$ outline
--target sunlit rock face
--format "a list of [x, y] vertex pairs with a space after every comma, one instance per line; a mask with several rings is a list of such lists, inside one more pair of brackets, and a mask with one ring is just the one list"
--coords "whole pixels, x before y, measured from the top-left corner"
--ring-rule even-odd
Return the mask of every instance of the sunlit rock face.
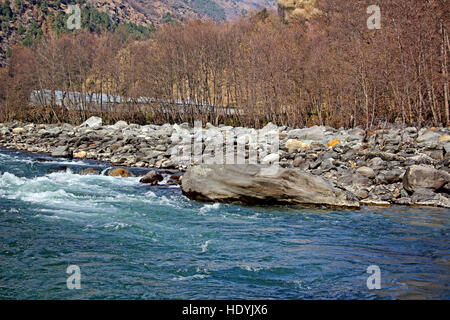
[[278, 0], [278, 10], [279, 14], [284, 21], [288, 22], [296, 19], [303, 20], [308, 20], [320, 14], [321, 12], [317, 7], [317, 0]]

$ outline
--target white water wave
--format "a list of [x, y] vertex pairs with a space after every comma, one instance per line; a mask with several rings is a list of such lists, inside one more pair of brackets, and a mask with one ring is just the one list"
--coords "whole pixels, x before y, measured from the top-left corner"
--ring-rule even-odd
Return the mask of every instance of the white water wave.
[[23, 179], [16, 176], [15, 175], [8, 172], [4, 172], [0, 177], [0, 187], [6, 187], [12, 185], [23, 185], [26, 181]]
[[207, 240], [205, 243], [200, 246], [201, 248], [201, 252], [203, 253], [207, 251], [208, 246], [211, 241], [212, 240]]
[[145, 195], [153, 198], [157, 197], [155, 193], [151, 191], [149, 191], [145, 193]]
[[121, 222], [111, 222], [113, 223], [108, 223], [103, 226], [106, 229], [110, 229], [117, 230], [129, 227], [133, 226], [131, 225], [133, 224], [129, 224]]
[[199, 210], [199, 214], [204, 215], [209, 212], [217, 210], [220, 208], [220, 203], [215, 203], [213, 204], [206, 204]]
[[264, 270], [268, 270], [270, 271], [274, 266], [258, 264], [259, 263], [242, 263], [244, 264], [240, 264], [239, 267], [240, 268], [243, 270], [244, 270], [257, 273]]
[[36, 158], [26, 154], [19, 155], [11, 154], [5, 155], [7, 154], [0, 154], [0, 159], [8, 161], [18, 162], [27, 164], [32, 166], [35, 164], [40, 163], [60, 165], [66, 165], [89, 166], [93, 165], [89, 163], [81, 160], [69, 160], [62, 158], [49, 158], [45, 156], [41, 156], [40, 158], [45, 160], [39, 163]]
[[199, 274], [195, 274], [191, 276], [184, 276], [186, 277], [181, 276], [175, 277], [170, 280], [177, 281], [186, 281], [199, 279], [203, 279], [207, 277], [209, 277], [209, 275]]
[[266, 267], [260, 266], [243, 265], [241, 265], [240, 268], [247, 271], [254, 272], [258, 272], [262, 270], [269, 269], [271, 269]]
[[133, 188], [138, 185], [138, 178], [122, 178], [103, 176], [83, 176], [67, 172], [58, 172], [39, 177], [31, 178], [19, 177], [11, 173], [6, 172], [0, 175], [0, 197], [32, 203], [51, 209], [61, 210], [60, 214], [76, 214], [80, 215], [101, 214], [129, 214], [132, 210], [131, 208], [134, 204], [145, 203], [167, 206], [177, 207], [176, 200], [165, 196], [159, 197], [152, 191], [147, 191], [144, 195], [136, 194], [127, 194], [122, 191], [128, 188]]
[[[30, 207], [35, 213], [34, 217], [46, 220], [61, 221], [65, 220], [76, 221], [85, 225], [91, 224], [97, 229], [101, 229], [112, 232], [126, 229], [133, 226], [130, 222], [137, 218], [147, 220], [146, 216], [153, 214], [155, 208], [160, 207], [157, 211], [170, 209], [176, 215], [184, 205], [179, 195], [158, 195], [156, 190], [151, 191], [139, 184], [138, 178], [126, 178], [103, 176], [85, 176], [74, 174], [70, 172], [56, 172], [44, 176], [27, 178], [8, 173], [0, 174], [0, 198], [5, 198], [31, 204]], [[171, 229], [167, 225], [154, 227]], [[180, 230], [179, 226], [173, 229]], [[157, 242], [156, 238], [151, 241]]]

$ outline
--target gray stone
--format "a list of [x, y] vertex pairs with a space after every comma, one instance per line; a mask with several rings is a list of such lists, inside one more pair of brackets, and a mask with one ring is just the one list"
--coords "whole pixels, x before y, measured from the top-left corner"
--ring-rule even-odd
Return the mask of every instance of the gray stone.
[[325, 127], [321, 126], [314, 126], [310, 128], [298, 129], [291, 130], [288, 134], [288, 137], [292, 139], [305, 140], [320, 141], [325, 140]]
[[378, 158], [376, 157], [380, 158], [385, 161], [405, 161], [405, 158], [399, 155], [393, 153], [385, 152], [371, 151], [367, 151], [362, 153], [367, 159]]
[[83, 175], [99, 175], [100, 173], [99, 169], [93, 168], [88, 168], [83, 170], [78, 174]]
[[118, 130], [124, 128], [128, 126], [128, 123], [124, 121], [120, 121], [116, 122], [113, 126], [111, 126], [114, 130]]
[[[339, 177], [338, 178], [338, 184], [339, 184], [344, 187], [369, 187], [372, 183], [370, 179], [357, 173], [356, 174], [348, 173], [344, 174]], [[353, 190], [355, 188], [349, 188]]]
[[436, 161], [427, 155], [421, 153], [407, 158], [406, 160], [406, 164], [410, 165], [415, 164], [419, 165], [422, 164], [434, 164]]
[[146, 157], [151, 159], [156, 158], [164, 153], [160, 151], [150, 150], [151, 151], [146, 151], [145, 154]]
[[408, 127], [404, 129], [403, 132], [410, 135], [414, 135], [417, 134], [417, 128], [413, 127]]
[[398, 169], [395, 169], [391, 170], [384, 170], [379, 173], [376, 177], [375, 182], [378, 184], [390, 184], [402, 181], [404, 170]]
[[276, 125], [271, 122], [268, 123], [268, 124], [261, 129], [260, 128], [260, 132], [267, 132], [274, 131], [278, 131], [278, 127]]
[[323, 179], [294, 169], [276, 169], [272, 170], [255, 165], [197, 165], [189, 168], [182, 179], [182, 191], [189, 199], [206, 201], [254, 204], [287, 204], [303, 206], [318, 206], [322, 205], [336, 207], [359, 207], [359, 203], [356, 197], [352, 194], [333, 187]]
[[7, 136], [9, 136], [11, 133], [10, 129], [6, 127], [2, 127], [4, 128], [0, 128], [0, 135]]
[[163, 181], [163, 176], [156, 171], [155, 170], [148, 172], [146, 175], [141, 178], [139, 182], [153, 185], [157, 185], [159, 182]]
[[319, 159], [319, 160], [314, 161], [309, 163], [309, 167], [311, 170], [316, 169], [321, 165], [322, 161], [322, 160]]
[[304, 157], [300, 156], [296, 156], [294, 160], [293, 165], [295, 167], [300, 167], [300, 165], [301, 165], [306, 162], [305, 161]]
[[364, 137], [365, 133], [365, 130], [364, 130], [360, 128], [355, 128], [348, 131], [349, 136], [350, 135], [356, 135]]
[[53, 149], [51, 154], [53, 158], [54, 157], [67, 158], [72, 158], [72, 152], [70, 151], [68, 146], [67, 145], [65, 146], [60, 146]]
[[270, 164], [274, 163], [279, 160], [279, 154], [275, 153], [273, 153], [264, 157], [262, 161], [263, 164]]
[[349, 135], [345, 137], [345, 140], [349, 142], [354, 141], [359, 141], [363, 140], [364, 137], [359, 135]]
[[434, 131], [429, 131], [424, 134], [417, 137], [417, 142], [427, 144], [432, 144], [437, 143], [441, 135], [441, 133]]
[[361, 167], [357, 169], [356, 172], [368, 178], [373, 179], [375, 177], [375, 173], [373, 169], [368, 167]]
[[360, 190], [355, 191], [355, 195], [360, 199], [366, 199], [369, 195], [367, 191], [363, 189], [358, 189]]
[[425, 188], [417, 188], [411, 198], [411, 202], [416, 205], [437, 206], [441, 207], [450, 208], [450, 200], [448, 196], [436, 193], [429, 189]]
[[435, 149], [433, 150], [425, 150], [422, 152], [431, 158], [438, 161], [442, 160], [444, 158], [444, 154], [443, 150]]
[[450, 181], [450, 174], [442, 170], [438, 170], [433, 168], [422, 166], [415, 165], [408, 167], [403, 177], [403, 188], [409, 192], [414, 192], [420, 188], [426, 188], [435, 191], [443, 186]]
[[91, 117], [80, 125], [80, 127], [88, 127], [93, 129], [100, 128], [98, 127], [102, 126], [102, 119], [98, 117], [92, 116], [94, 117]]
[[161, 144], [159, 145], [157, 145], [155, 149], [157, 151], [166, 151], [167, 149], [167, 147], [165, 145]]
[[322, 172], [323, 173], [331, 170], [335, 168], [334, 161], [334, 159], [330, 158], [328, 158], [321, 163], [320, 168]]
[[446, 142], [443, 146], [444, 149], [446, 154], [450, 153], [450, 142]]
[[388, 168], [386, 162], [379, 157], [375, 157], [368, 161], [368, 166], [375, 170], [380, 170]]

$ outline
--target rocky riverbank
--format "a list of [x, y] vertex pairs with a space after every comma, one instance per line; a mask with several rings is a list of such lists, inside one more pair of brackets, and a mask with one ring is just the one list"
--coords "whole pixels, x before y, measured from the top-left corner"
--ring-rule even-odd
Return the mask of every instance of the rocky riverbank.
[[[292, 168], [312, 176], [319, 176], [334, 188], [353, 193], [361, 204], [380, 205], [400, 204], [405, 205], [426, 205], [450, 207], [450, 128], [424, 128], [384, 129], [368, 132], [360, 128], [348, 130], [317, 126], [303, 129], [295, 129], [269, 124], [260, 130], [223, 126], [215, 127], [208, 123], [202, 130], [190, 128], [188, 124], [172, 125], [141, 125], [119, 122], [114, 125], [103, 125], [100, 118], [91, 118], [80, 126], [36, 124], [6, 123], [0, 124], [0, 146], [37, 153], [48, 153], [55, 157], [70, 157], [111, 162], [115, 166], [185, 170], [193, 164], [200, 164], [212, 157], [207, 152], [227, 143], [220, 136], [232, 137], [234, 145], [245, 144], [246, 156], [254, 149], [261, 156], [258, 161], [264, 162], [276, 159], [282, 168]], [[200, 141], [201, 156], [187, 159], [179, 154], [187, 146], [186, 134], [190, 141]], [[277, 134], [277, 141], [255, 141], [250, 137], [268, 133]]]

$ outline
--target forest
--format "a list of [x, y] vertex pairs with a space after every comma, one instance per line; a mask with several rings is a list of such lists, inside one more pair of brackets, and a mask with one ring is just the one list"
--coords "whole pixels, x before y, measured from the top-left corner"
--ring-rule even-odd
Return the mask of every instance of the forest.
[[[0, 70], [0, 121], [57, 122], [80, 123], [93, 114], [101, 115], [105, 121], [127, 120], [137, 123], [174, 123], [199, 121], [261, 128], [268, 122], [295, 127], [326, 125], [338, 128], [362, 125], [366, 128], [380, 127], [393, 123], [403, 126], [448, 126], [450, 122], [448, 96], [448, 54], [450, 47], [448, 35], [449, 13], [446, 1], [394, 0], [390, 1], [340, 0], [323, 0], [318, 3], [321, 14], [308, 19], [298, 19], [287, 23], [274, 12], [265, 10], [230, 21], [217, 22], [205, 20], [165, 24], [141, 38], [121, 38], [116, 30], [78, 30], [74, 32], [53, 32], [41, 37], [29, 45], [21, 45], [11, 48], [8, 66]], [[52, 105], [30, 107], [28, 99], [32, 90], [57, 90], [73, 92], [121, 95], [123, 102], [113, 110], [92, 110], [88, 105], [76, 111]], [[381, 28], [372, 30], [367, 27], [367, 7], [375, 2], [381, 7]], [[217, 108], [186, 109], [174, 108], [169, 112], [160, 112], [161, 108], [169, 108], [173, 101], [194, 101]], [[236, 110], [229, 114], [221, 113], [219, 108]], [[155, 98], [150, 102], [145, 102], [142, 97]]]

